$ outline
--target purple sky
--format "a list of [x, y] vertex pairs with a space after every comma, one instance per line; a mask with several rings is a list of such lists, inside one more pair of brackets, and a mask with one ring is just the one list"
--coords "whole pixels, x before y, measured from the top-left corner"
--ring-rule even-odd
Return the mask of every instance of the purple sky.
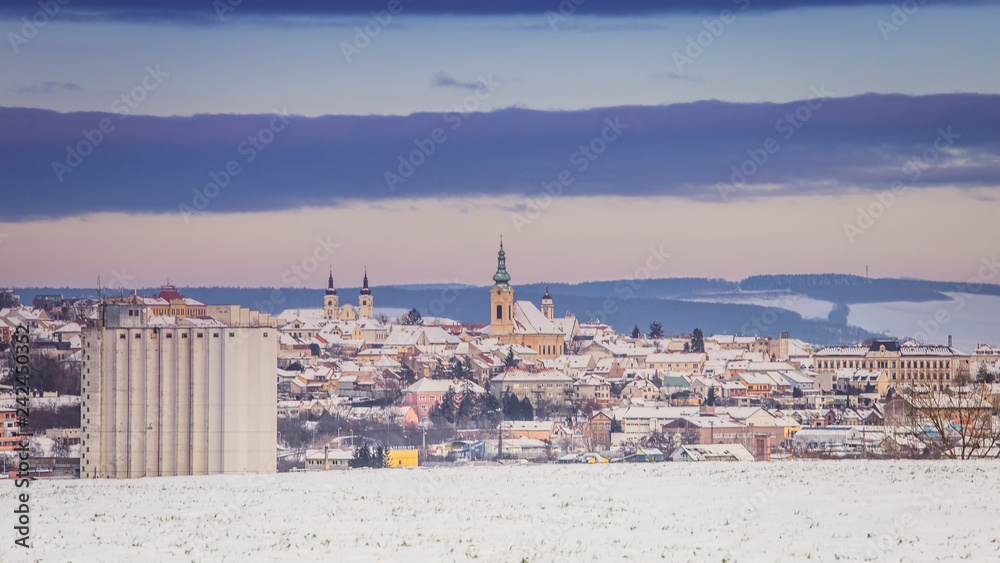
[[[758, 273], [861, 272], [870, 264], [873, 275], [963, 280], [996, 251], [1000, 146], [1000, 76], [992, 71], [1000, 40], [992, 27], [1000, 8], [980, 2], [940, 2], [900, 15], [890, 2], [725, 2], [586, 2], [570, 13], [558, 3], [515, 2], [471, 8], [461, 2], [402, 2], [394, 15], [369, 16], [370, 10], [396, 9], [387, 2], [249, 2], [217, 15], [206, 2], [75, 2], [41, 18], [35, 5], [0, 5], [0, 26], [9, 42], [0, 51], [5, 74], [0, 89], [0, 285], [92, 285], [97, 277], [133, 277], [139, 285], [160, 283], [166, 275], [180, 284], [285, 285], [286, 271], [317, 253], [317, 237], [337, 244], [320, 262], [347, 277], [367, 264], [376, 283], [439, 282], [481, 283], [488, 276], [498, 234], [505, 233], [519, 281], [577, 281], [629, 277], [662, 245], [673, 257], [654, 275], [738, 278]], [[22, 17], [46, 22], [31, 34]], [[321, 287], [322, 275], [305, 283]]]

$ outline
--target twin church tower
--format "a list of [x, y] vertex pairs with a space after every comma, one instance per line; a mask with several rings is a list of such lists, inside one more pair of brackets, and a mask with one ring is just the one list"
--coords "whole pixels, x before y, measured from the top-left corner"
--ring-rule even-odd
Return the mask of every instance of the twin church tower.
[[[577, 325], [574, 317], [555, 318], [553, 300], [547, 288], [541, 302], [541, 310], [529, 301], [515, 301], [511, 278], [506, 268], [506, 255], [501, 238], [497, 261], [497, 270], [493, 277], [494, 284], [490, 289], [490, 326], [484, 332], [488, 331], [488, 337], [496, 339], [501, 345], [519, 345], [532, 349], [540, 359], [551, 359], [565, 354], [567, 340], [571, 339]], [[366, 270], [356, 309], [351, 303], [340, 304], [331, 272], [324, 298], [324, 319], [329, 320], [354, 321], [374, 318], [374, 305]]]
[[339, 298], [334, 284], [331, 270], [327, 288], [324, 298], [324, 319], [331, 320], [354, 321], [359, 319], [374, 318], [373, 297], [369, 285], [366, 268], [360, 293], [357, 309], [350, 303], [346, 303], [342, 306], [339, 305]]

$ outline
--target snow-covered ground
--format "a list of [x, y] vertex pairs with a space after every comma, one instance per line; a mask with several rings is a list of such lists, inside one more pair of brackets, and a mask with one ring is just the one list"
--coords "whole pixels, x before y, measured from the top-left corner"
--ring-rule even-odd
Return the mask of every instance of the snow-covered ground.
[[690, 463], [463, 467], [372, 470], [299, 474], [166, 478], [119, 481], [40, 481], [32, 484], [32, 551], [12, 547], [13, 482], [0, 483], [0, 523], [6, 538], [0, 545], [0, 561], [462, 561], [474, 558], [486, 561], [665, 561], [947, 560], [996, 561], [1000, 555], [1000, 489], [996, 485], [999, 462], [848, 461], [790, 462], [761, 463]]

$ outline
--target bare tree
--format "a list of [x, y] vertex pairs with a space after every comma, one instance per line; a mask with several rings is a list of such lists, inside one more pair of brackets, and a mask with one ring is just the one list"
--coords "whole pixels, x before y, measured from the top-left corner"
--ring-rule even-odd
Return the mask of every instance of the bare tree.
[[972, 380], [966, 372], [957, 374], [951, 385], [940, 385], [928, 384], [906, 388], [898, 392], [898, 400], [902, 401], [902, 412], [906, 414], [908, 426], [914, 437], [934, 453], [950, 459], [967, 459], [998, 456], [997, 447], [1000, 443], [1000, 431], [993, 422], [997, 410], [988, 399], [990, 385], [981, 379]]

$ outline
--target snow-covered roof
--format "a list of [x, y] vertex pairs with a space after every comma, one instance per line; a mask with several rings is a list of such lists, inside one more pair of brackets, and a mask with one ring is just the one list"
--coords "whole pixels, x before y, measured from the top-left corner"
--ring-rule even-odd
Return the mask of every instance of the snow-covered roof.
[[531, 301], [516, 301], [513, 307], [513, 316], [514, 332], [522, 334], [563, 334]]

